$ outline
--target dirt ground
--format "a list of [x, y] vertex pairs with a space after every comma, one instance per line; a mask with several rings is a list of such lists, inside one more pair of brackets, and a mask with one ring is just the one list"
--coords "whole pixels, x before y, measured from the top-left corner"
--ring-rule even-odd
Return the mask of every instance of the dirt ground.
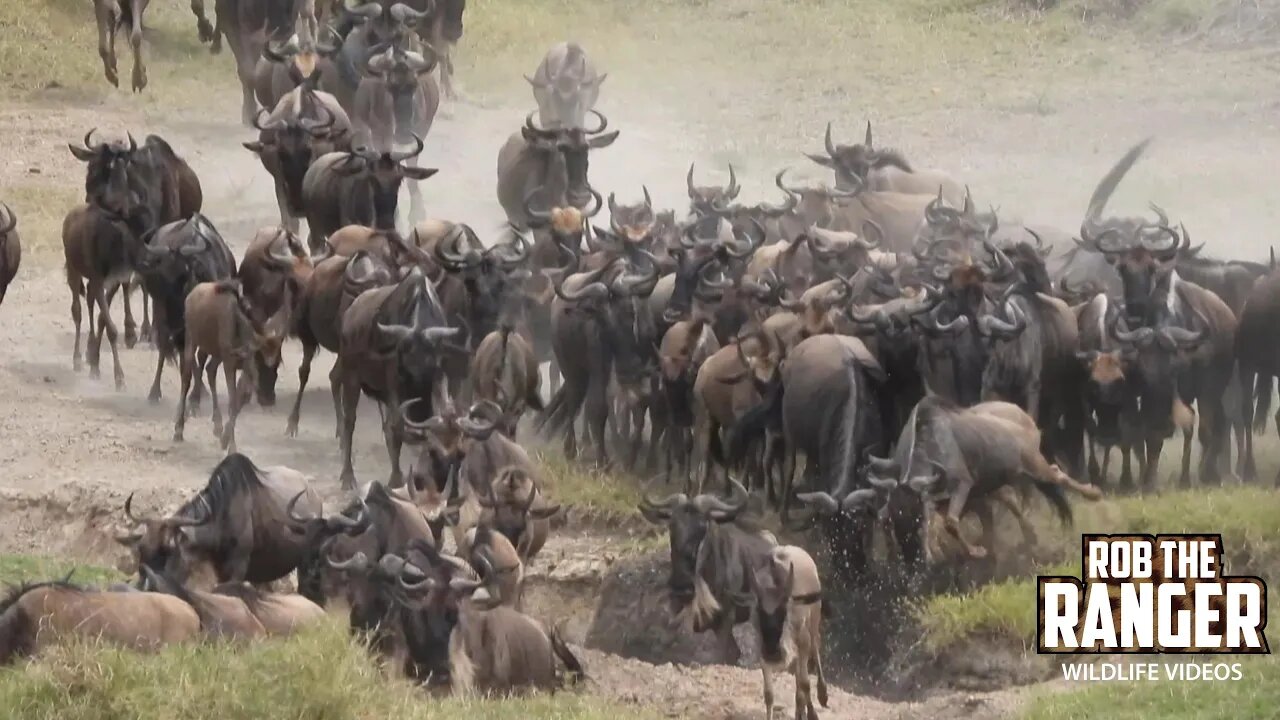
[[[1094, 182], [1130, 144], [1153, 133], [1158, 141], [1120, 193], [1121, 204], [1134, 211], [1150, 198], [1171, 209], [1214, 254], [1263, 260], [1280, 216], [1280, 207], [1269, 201], [1271, 173], [1280, 161], [1279, 90], [1272, 84], [1247, 102], [1189, 104], [1170, 101], [1115, 102], [1113, 93], [1039, 113], [1008, 106], [950, 108], [909, 116], [876, 115], [882, 143], [901, 146], [918, 164], [944, 167], [971, 184], [980, 201], [1000, 206], [1002, 217], [1075, 228]], [[201, 485], [221, 455], [206, 412], [188, 422], [185, 443], [171, 441], [177, 369], [165, 368], [163, 401], [154, 406], [145, 399], [156, 361], [149, 344], [120, 350], [128, 387], [113, 389], [110, 350], [103, 346], [101, 380], [71, 369], [73, 332], [57, 237], [27, 237], [26, 243], [56, 250], [30, 255], [0, 314], [0, 551], [71, 556], [111, 563], [117, 554], [110, 541], [125, 496], [136, 491], [141, 508], [166, 508]], [[241, 143], [252, 136], [236, 123], [236, 103], [219, 96], [208, 106], [148, 118], [120, 94], [92, 104], [55, 92], [0, 108], [0, 132], [11, 150], [0, 165], [0, 188], [34, 181], [79, 192], [83, 169], [64, 148], [94, 126], [104, 132], [160, 133], [194, 166], [205, 188], [205, 212], [239, 254], [258, 227], [278, 220], [270, 178]], [[646, 183], [658, 205], [684, 207], [684, 174], [690, 160], [698, 160], [701, 178], [722, 177], [726, 131], [714, 115], [681, 116], [679, 109], [624, 102], [605, 91], [600, 105], [623, 135], [613, 147], [592, 155], [592, 184], [629, 202]], [[494, 237], [505, 224], [494, 194], [497, 149], [522, 121], [529, 99], [514, 98], [504, 104], [448, 103], [427, 140], [422, 163], [442, 170], [423, 187], [431, 215], [471, 223], [483, 237]], [[758, 672], [739, 668], [655, 666], [589, 652], [586, 656], [599, 692], [619, 699], [655, 702], [673, 717], [761, 718]], [[288, 347], [275, 409], [248, 408], [238, 427], [239, 448], [261, 465], [286, 465], [303, 470], [336, 503], [339, 456], [327, 379], [332, 357], [322, 354], [314, 365], [298, 438], [285, 437], [285, 419], [297, 388], [298, 349]], [[919, 703], [893, 704], [834, 691], [828, 718], [1003, 717], [1014, 710], [1027, 690], [984, 695], [944, 695]], [[815, 113], [807, 140], [788, 139], [739, 165], [748, 200], [776, 199], [771, 169], [788, 162], [815, 179], [819, 170], [798, 153], [821, 150], [823, 117]], [[365, 400], [356, 439], [356, 472], [361, 482], [385, 479], [388, 466], [375, 411]], [[601, 539], [575, 537], [552, 545], [547, 562], [562, 568], [597, 562]], [[838, 135], [860, 138], [864, 116], [837, 117]], [[791, 682], [781, 679], [776, 694], [790, 708]], [[66, 208], [40, 208], [58, 217]]]

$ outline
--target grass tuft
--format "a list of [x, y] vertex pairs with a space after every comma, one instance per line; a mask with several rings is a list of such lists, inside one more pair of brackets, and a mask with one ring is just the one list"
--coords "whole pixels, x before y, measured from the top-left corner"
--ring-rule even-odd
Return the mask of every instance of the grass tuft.
[[99, 585], [126, 580], [125, 576], [117, 570], [96, 566], [79, 564], [66, 560], [38, 556], [16, 555], [0, 555], [0, 584], [13, 585], [29, 582], [61, 579], [74, 571], [70, 582], [88, 585]]
[[288, 640], [271, 640], [250, 644], [211, 642], [171, 646], [149, 656], [85, 641], [56, 648], [37, 661], [0, 673], [0, 706], [12, 720], [94, 720], [136, 718], [184, 718], [188, 720], [221, 720], [228, 718], [398, 719], [407, 720], [464, 717], [480, 720], [524, 720], [534, 717], [563, 720], [645, 720], [658, 717], [641, 709], [617, 705], [570, 692], [508, 700], [472, 701], [432, 699], [405, 681], [385, 678], [362, 645], [350, 639], [344, 623], [335, 617], [327, 620]]

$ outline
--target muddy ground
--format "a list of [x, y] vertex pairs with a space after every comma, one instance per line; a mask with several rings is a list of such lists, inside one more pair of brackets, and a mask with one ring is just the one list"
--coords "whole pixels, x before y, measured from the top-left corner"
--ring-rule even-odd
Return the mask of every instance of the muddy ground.
[[[103, 347], [101, 380], [72, 370], [73, 331], [57, 236], [26, 237], [27, 244], [47, 249], [30, 254], [0, 314], [0, 552], [58, 555], [111, 564], [119, 557], [112, 541], [123, 499], [134, 491], [142, 508], [166, 508], [202, 484], [221, 455], [206, 412], [188, 423], [185, 443], [171, 441], [177, 371], [166, 367], [163, 400], [154, 406], [145, 399], [155, 361], [150, 345], [120, 350], [128, 387], [118, 392], [111, 383], [111, 352]], [[1269, 85], [1247, 103], [1115, 102], [1114, 98], [1061, 106], [1048, 113], [1003, 106], [946, 108], [908, 116], [876, 115], [887, 144], [899, 145], [921, 164], [943, 166], [972, 184], [981, 201], [1000, 205], [1002, 217], [1075, 228], [1094, 182], [1127, 146], [1147, 135], [1158, 134], [1154, 160], [1136, 170], [1120, 197], [1134, 210], [1153, 193], [1217, 253], [1258, 260], [1265, 256], [1280, 210], [1267, 200], [1270, 174], [1280, 160], [1280, 134], [1276, 126], [1280, 91]], [[0, 134], [10, 149], [0, 167], [0, 189], [29, 182], [67, 187], [74, 195], [83, 182], [82, 168], [65, 149], [88, 129], [160, 133], [194, 166], [205, 188], [205, 211], [238, 253], [257, 229], [278, 219], [270, 179], [240, 142], [252, 138], [236, 121], [236, 104], [226, 93], [211, 91], [209, 105], [146, 116], [120, 94], [94, 102], [53, 90], [0, 108]], [[645, 182], [659, 205], [684, 207], [684, 172], [691, 159], [708, 169], [722, 166], [725, 133], [761, 131], [724, 124], [713, 114], [682, 115], [677, 108], [658, 108], [605, 94], [600, 104], [623, 134], [613, 148], [592, 155], [592, 184], [631, 200]], [[427, 141], [423, 164], [442, 168], [423, 188], [431, 215], [469, 222], [485, 237], [495, 236], [505, 223], [494, 196], [496, 151], [524, 117], [526, 97], [502, 103], [448, 103]], [[593, 651], [586, 656], [598, 692], [622, 699], [656, 702], [673, 717], [761, 718], [758, 673], [742, 668], [655, 665]], [[318, 357], [306, 395], [298, 438], [285, 438], [285, 418], [297, 388], [297, 347], [289, 347], [281, 377], [277, 408], [249, 408], [238, 425], [239, 448], [261, 465], [285, 464], [303, 470], [336, 503], [339, 454], [327, 378], [331, 356]], [[554, 541], [535, 570], [534, 604], [565, 623], [576, 640], [603, 629], [592, 625], [595, 595], [616, 558], [617, 536], [577, 529]], [[1000, 717], [1014, 711], [1027, 690], [987, 694], [945, 693], [914, 703], [893, 703], [835, 691], [829, 718]], [[767, 187], [777, 163], [788, 162], [815, 178], [818, 170], [797, 152], [820, 150], [823, 116], [815, 113], [811, 138], [790, 138], [744, 162], [748, 200], [777, 198]], [[356, 438], [356, 471], [361, 482], [385, 479], [388, 465], [374, 409], [365, 401]], [[864, 117], [837, 118], [844, 134], [859, 133]], [[790, 683], [782, 679], [777, 695], [790, 707]], [[65, 208], [40, 209], [59, 216]]]

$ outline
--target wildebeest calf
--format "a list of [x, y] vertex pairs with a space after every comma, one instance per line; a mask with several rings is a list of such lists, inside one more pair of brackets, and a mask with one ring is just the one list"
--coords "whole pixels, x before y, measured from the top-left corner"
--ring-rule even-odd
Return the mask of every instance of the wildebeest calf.
[[761, 640], [761, 664], [767, 720], [775, 718], [772, 678], [772, 671], [791, 669], [795, 680], [796, 718], [818, 719], [810, 696], [809, 675], [811, 667], [817, 678], [818, 700], [823, 707], [827, 707], [827, 689], [821, 663], [821, 581], [813, 558], [801, 548], [794, 546], [779, 546], [772, 551], [761, 566], [755, 566], [749, 579], [756, 599], [756, 624]]

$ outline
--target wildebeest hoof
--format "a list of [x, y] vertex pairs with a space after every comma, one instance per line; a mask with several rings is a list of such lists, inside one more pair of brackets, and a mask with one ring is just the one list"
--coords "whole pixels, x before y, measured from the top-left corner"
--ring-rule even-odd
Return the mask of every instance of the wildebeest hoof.
[[135, 66], [132, 78], [132, 88], [134, 92], [141, 92], [147, 86], [147, 75], [145, 69], [141, 66]]
[[157, 404], [162, 400], [162, 394], [159, 389], [155, 389], [150, 392], [148, 396], [148, 400], [150, 404]]
[[340, 476], [341, 489], [346, 490], [353, 490], [356, 486], [356, 480], [353, 471], [344, 471]]
[[95, 364], [91, 364], [89, 370], [89, 377], [92, 379], [99, 379], [101, 376], [100, 367]]
[[81, 357], [75, 356], [73, 359], [73, 370], [77, 372], [82, 371], [83, 367], [83, 362]]
[[115, 87], [119, 88], [118, 75], [116, 68], [111, 66], [104, 67], [104, 73], [107, 80], [110, 83]]
[[222, 38], [221, 34], [216, 34], [213, 39], [210, 48], [210, 53], [216, 55], [221, 53], [222, 49]]
[[122, 373], [117, 373], [115, 377], [115, 388], [117, 391], [121, 391], [125, 390], [126, 385], [124, 377]]
[[199, 38], [202, 43], [209, 43], [215, 39], [213, 26], [207, 18], [199, 18], [197, 22]]
[[175, 430], [173, 434], [173, 442], [184, 442], [184, 436], [182, 430]]
[[215, 421], [213, 427], [213, 432], [214, 436], [220, 440], [223, 440], [224, 431], [224, 427], [221, 421]]
[[136, 328], [130, 326], [125, 328], [124, 337], [125, 344], [127, 349], [133, 349], [137, 343], [138, 337]]
[[298, 421], [295, 417], [290, 417], [286, 429], [286, 436], [292, 438], [296, 438], [298, 434]]

